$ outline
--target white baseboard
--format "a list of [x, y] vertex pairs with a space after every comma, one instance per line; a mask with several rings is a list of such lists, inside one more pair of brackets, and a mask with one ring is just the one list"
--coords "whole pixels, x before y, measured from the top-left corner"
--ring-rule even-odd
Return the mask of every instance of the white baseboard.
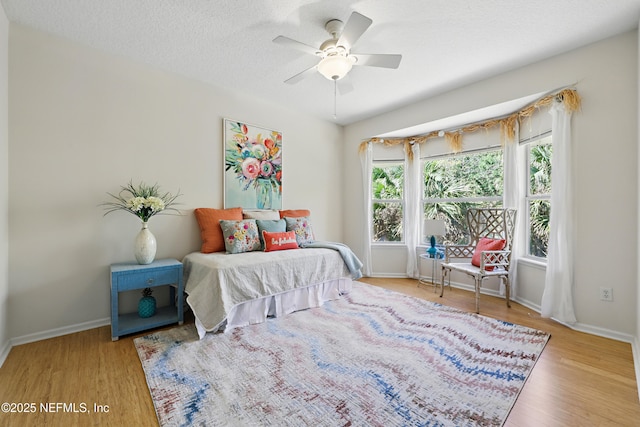
[[640, 339], [637, 336], [632, 343], [632, 349], [635, 371], [636, 381], [638, 389], [638, 395], [640, 400]]
[[632, 344], [632, 346], [636, 338], [632, 335], [611, 330], [595, 326], [578, 323], [574, 324], [567, 324], [554, 319], [552, 319], [574, 330], [587, 333], [598, 336]]
[[77, 332], [79, 332], [104, 326], [110, 325], [110, 318], [104, 318], [91, 321], [49, 330], [26, 335], [14, 338], [11, 339], [11, 346], [15, 346], [65, 335]]
[[[20, 345], [65, 335], [108, 325], [110, 325], [110, 317], [49, 330], [13, 338], [6, 342], [0, 349], [0, 368], [2, 367], [13, 346]], [[638, 386], [638, 393], [640, 399], [640, 338], [627, 334], [590, 325], [581, 324], [579, 323], [572, 325], [559, 322], [572, 329], [594, 335], [630, 343], [632, 348], [636, 379]], [[541, 308], [528, 301], [517, 298], [513, 300], [539, 313]], [[466, 284], [458, 283], [451, 283], [453, 287], [471, 291], [474, 291], [474, 287]], [[382, 275], [374, 274], [369, 277], [381, 277], [406, 278], [406, 275], [401, 274], [395, 275], [386, 274]], [[500, 297], [499, 291], [484, 289], [481, 293]]]
[[362, 278], [366, 281], [366, 277], [381, 278], [408, 278], [406, 274], [404, 273], [383, 273], [385, 274], [378, 273], [374, 273], [370, 275]]
[[2, 367], [11, 350], [15, 346], [25, 344], [42, 340], [52, 338], [96, 328], [108, 325], [110, 325], [110, 318], [104, 318], [82, 323], [35, 333], [13, 338], [6, 342], [0, 351], [0, 368]]
[[[553, 320], [571, 329], [582, 332], [588, 333], [594, 335], [629, 343], [637, 346], [634, 352], [634, 359], [638, 362], [640, 359], [640, 342], [638, 338], [632, 335], [590, 325], [578, 323], [574, 324], [568, 324], [561, 322], [554, 318]], [[540, 306], [520, 298], [516, 297], [512, 300], [538, 313], [541, 311]], [[475, 292], [475, 288], [473, 285], [451, 281], [451, 286], [455, 288], [466, 290], [471, 292]], [[481, 294], [504, 298], [499, 291], [485, 288], [481, 288]], [[375, 274], [370, 277], [401, 277], [408, 278], [406, 275]], [[635, 363], [637, 373], [636, 377], [640, 380], [640, 367], [640, 363]], [[639, 382], [640, 389], [640, 381]]]
[[[633, 344], [637, 339], [632, 335], [595, 326], [581, 323], [569, 324], [561, 322], [556, 319], [551, 319], [571, 329], [590, 334]], [[511, 300], [516, 302], [540, 314], [541, 310], [539, 306], [521, 298], [516, 297]], [[467, 290], [473, 292], [475, 291], [474, 286], [452, 282], [453, 287]], [[505, 298], [498, 291], [487, 289], [481, 289], [481, 294], [485, 294]]]
[[11, 340], [7, 340], [3, 345], [1, 349], [0, 350], [0, 369], [4, 363], [12, 347], [11, 342]]
[[511, 300], [538, 313], [541, 313], [541, 306], [530, 301], [520, 298], [516, 296], [516, 297]]

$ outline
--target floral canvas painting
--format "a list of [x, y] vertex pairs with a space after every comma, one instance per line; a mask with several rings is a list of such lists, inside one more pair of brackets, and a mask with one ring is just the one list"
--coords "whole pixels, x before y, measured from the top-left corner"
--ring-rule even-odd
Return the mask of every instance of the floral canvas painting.
[[282, 209], [282, 132], [275, 131], [236, 121], [224, 119], [224, 147], [225, 151], [224, 196], [224, 208], [239, 207], [246, 209]]

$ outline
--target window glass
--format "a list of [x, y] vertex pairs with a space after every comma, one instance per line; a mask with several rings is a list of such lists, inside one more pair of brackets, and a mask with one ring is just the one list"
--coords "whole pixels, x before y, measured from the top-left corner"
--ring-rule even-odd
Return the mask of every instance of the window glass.
[[376, 242], [400, 242], [403, 238], [402, 232], [403, 218], [403, 208], [401, 203], [373, 203], [373, 240]]
[[403, 242], [404, 206], [403, 196], [404, 188], [404, 163], [392, 163], [374, 162], [372, 174], [372, 186], [373, 228], [372, 233], [374, 242]]
[[528, 210], [527, 214], [528, 248], [528, 255], [545, 259], [547, 255], [549, 236], [549, 222], [551, 206], [550, 200], [551, 192], [551, 163], [552, 153], [551, 136], [547, 136], [527, 145], [527, 156], [529, 175], [529, 181], [527, 199]]
[[[435, 218], [445, 220], [447, 232], [443, 244], [461, 244], [468, 243], [469, 239], [466, 223], [466, 212], [470, 208], [498, 207], [502, 205], [503, 181], [503, 158], [501, 150], [491, 150], [446, 157], [423, 161], [423, 210], [425, 219]], [[423, 234], [424, 243], [430, 237]]]
[[[436, 236], [439, 244], [464, 244], [469, 242], [465, 213], [471, 208], [502, 207], [504, 180], [503, 152], [500, 148], [422, 160], [422, 203], [424, 219], [441, 219], [445, 221], [447, 232], [445, 236]], [[547, 134], [519, 147], [526, 152], [527, 184], [522, 186], [526, 189], [524, 212], [518, 214], [524, 225], [527, 235], [526, 251], [528, 256], [544, 259], [547, 255], [549, 236], [549, 222], [551, 207], [551, 166], [552, 152], [551, 135]], [[384, 161], [378, 160], [373, 163], [371, 200], [373, 212], [372, 234], [374, 242], [403, 242], [405, 204], [404, 199], [405, 167], [404, 162], [395, 160]], [[420, 230], [423, 244], [428, 244], [429, 237]], [[421, 220], [419, 227], [424, 227]]]

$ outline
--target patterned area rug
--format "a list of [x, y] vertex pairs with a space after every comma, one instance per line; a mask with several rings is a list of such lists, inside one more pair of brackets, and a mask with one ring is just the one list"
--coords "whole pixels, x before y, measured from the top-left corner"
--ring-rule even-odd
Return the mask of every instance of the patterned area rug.
[[503, 424], [535, 363], [550, 337], [547, 333], [469, 313], [354, 281], [353, 292], [341, 299], [327, 302], [324, 306], [295, 313], [260, 324], [236, 329], [230, 334], [209, 334], [200, 341], [192, 324], [138, 338], [134, 341], [143, 366], [160, 425], [253, 426], [499, 426]]

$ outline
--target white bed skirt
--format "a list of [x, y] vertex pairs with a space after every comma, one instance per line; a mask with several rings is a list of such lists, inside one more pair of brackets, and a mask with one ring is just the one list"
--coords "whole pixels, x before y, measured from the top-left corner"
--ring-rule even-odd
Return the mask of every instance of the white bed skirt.
[[[268, 317], [277, 317], [285, 315], [301, 310], [322, 306], [325, 302], [339, 298], [342, 294], [350, 292], [352, 288], [352, 281], [349, 277], [339, 278], [301, 288], [297, 288], [278, 294], [255, 299], [238, 304], [231, 309], [226, 320], [226, 324], [217, 329], [224, 329], [225, 334], [235, 328], [265, 322]], [[215, 330], [207, 331], [196, 315], [195, 324], [201, 340], [207, 332], [215, 332]]]

